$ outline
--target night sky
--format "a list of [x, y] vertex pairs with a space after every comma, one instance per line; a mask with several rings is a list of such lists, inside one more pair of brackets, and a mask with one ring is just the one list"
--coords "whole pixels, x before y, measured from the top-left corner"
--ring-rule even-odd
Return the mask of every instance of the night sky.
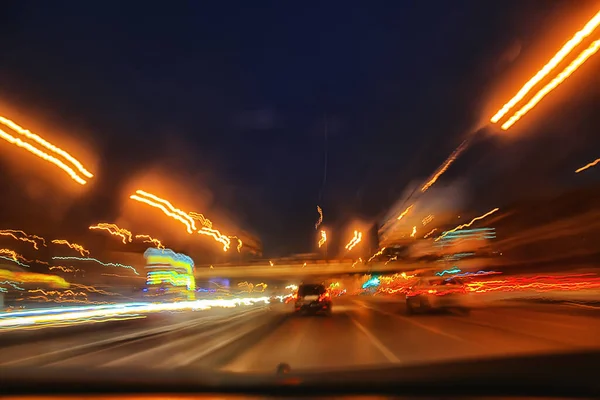
[[564, 87], [516, 127], [508, 140], [481, 125], [600, 7], [599, 1], [350, 1], [216, 1], [161, 2], [149, 1], [18, 1], [3, 1], [0, 21], [0, 114], [14, 119], [61, 144], [72, 143], [92, 162], [98, 178], [82, 193], [61, 190], [32, 171], [17, 172], [28, 156], [15, 161], [11, 146], [0, 146], [0, 183], [4, 186], [2, 216], [6, 224], [47, 232], [75, 235], [92, 223], [119, 219], [133, 176], [145, 176], [157, 170], [174, 181], [169, 198], [226, 224], [252, 232], [262, 239], [267, 257], [312, 251], [315, 241], [316, 204], [323, 206], [326, 224], [338, 232], [355, 219], [376, 224], [412, 183], [426, 179], [465, 137], [479, 130], [481, 137], [446, 179], [466, 179], [469, 183], [469, 207], [485, 209], [537, 190], [598, 182], [597, 174], [574, 184], [572, 170], [599, 156], [600, 55], [591, 59]]

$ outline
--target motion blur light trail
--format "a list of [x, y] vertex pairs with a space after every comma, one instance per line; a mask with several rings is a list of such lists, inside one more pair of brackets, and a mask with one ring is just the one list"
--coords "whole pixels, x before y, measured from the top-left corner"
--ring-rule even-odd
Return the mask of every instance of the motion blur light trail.
[[95, 258], [87, 257], [55, 256], [51, 258], [54, 260], [68, 260], [86, 262], [94, 262], [104, 266], [113, 267], [118, 267], [132, 270], [136, 275], [140, 275], [135, 268], [131, 266], [118, 263], [110, 263], [112, 262], [106, 263], [101, 261]]
[[132, 242], [132, 233], [126, 229], [120, 228], [115, 224], [103, 223], [99, 223], [88, 228], [91, 230], [104, 230], [108, 231], [112, 235], [122, 237], [122, 241], [125, 245], [127, 242]]
[[403, 217], [407, 215], [414, 206], [414, 204], [410, 205], [397, 217], [397, 220], [401, 220]]
[[198, 234], [200, 234], [213, 237], [215, 240], [223, 245], [223, 251], [226, 252], [229, 250], [230, 246], [230, 239], [219, 231], [218, 230], [205, 227], [201, 228], [203, 229], [198, 230]]
[[38, 329], [42, 327], [71, 325], [85, 323], [103, 322], [111, 320], [127, 318], [140, 318], [150, 313], [163, 312], [175, 312], [197, 310], [207, 310], [213, 308], [232, 308], [244, 305], [248, 306], [260, 303], [269, 304], [269, 297], [247, 298], [241, 298], [187, 301], [168, 303], [133, 303], [106, 305], [64, 308], [53, 308], [11, 313], [0, 313], [0, 330], [31, 329]]
[[429, 215], [424, 218], [423, 217], [422, 224], [424, 226], [426, 225], [434, 219], [434, 216], [431, 214], [429, 214]]
[[36, 235], [32, 235], [28, 234], [21, 230], [5, 229], [0, 231], [0, 235], [5, 236], [9, 236], [16, 240], [18, 240], [26, 242], [31, 243], [36, 250], [39, 250], [38, 241], [41, 242], [44, 247], [46, 247], [45, 239], [41, 237]]
[[49, 267], [49, 270], [59, 270], [66, 273], [73, 273], [82, 271], [82, 270], [72, 267], [56, 266], [53, 266]]
[[468, 140], [464, 140], [453, 152], [449, 157], [444, 163], [423, 186], [421, 189], [421, 192], [424, 193], [436, 182], [443, 173], [445, 173], [455, 160], [465, 151], [468, 146]]
[[437, 228], [435, 228], [433, 229], [425, 235], [424, 236], [423, 238], [425, 239], [427, 238], [437, 231]]
[[497, 123], [506, 113], [526, 96], [530, 90], [552, 71], [565, 57], [600, 25], [600, 11], [594, 17], [563, 46], [540, 71], [537, 72], [517, 93], [512, 99], [508, 102], [490, 119], [492, 123]]
[[27, 259], [23, 256], [15, 252], [14, 250], [8, 249], [2, 248], [4, 249], [0, 249], [0, 254], [5, 255], [7, 255], [11, 257], [13, 261], [18, 261], [20, 260], [24, 262], [31, 263], [32, 261]]
[[451, 233], [467, 227], [469, 227], [475, 222], [479, 220], [481, 220], [498, 211], [499, 209], [500, 208], [496, 208], [492, 210], [483, 215], [473, 218], [469, 223], [460, 225], [456, 227], [451, 230], [445, 232], [441, 235], [434, 240], [438, 241], [446, 236]]
[[0, 259], [5, 259], [3, 260], [11, 261], [22, 267], [26, 268], [30, 268], [30, 265], [24, 263], [16, 259], [11, 256], [11, 257], [0, 256]]
[[320, 238], [318, 242], [318, 246], [319, 248], [323, 246], [326, 243], [327, 239], [327, 234], [325, 230], [321, 230], [320, 233]]
[[367, 262], [369, 262], [371, 261], [378, 256], [383, 254], [384, 250], [385, 252], [386, 247], [382, 247], [380, 250], [375, 253], [369, 258]]
[[467, 283], [467, 291], [481, 293], [500, 291], [507, 292], [528, 290], [538, 292], [561, 291], [594, 290], [600, 289], [600, 278], [594, 274], [575, 274], [571, 275], [554, 275], [526, 277], [515, 277], [499, 280], [489, 280]]
[[194, 212], [189, 212], [188, 215], [193, 219], [201, 222], [202, 225], [208, 228], [212, 228], [212, 223], [209, 219], [205, 218], [203, 214], [198, 213]]
[[84, 176], [88, 178], [92, 178], [93, 174], [83, 167], [81, 163], [67, 152], [53, 145], [39, 136], [20, 126], [13, 121], [4, 117], [0, 116], [0, 122], [14, 131], [34, 141], [43, 147], [54, 153], [59, 155], [68, 161]]
[[575, 171], [577, 173], [579, 173], [588, 169], [600, 163], [600, 158], [597, 159], [580, 168]]
[[348, 250], [352, 250], [356, 245], [362, 241], [362, 232], [356, 231], [355, 229], [353, 238], [350, 241], [345, 247]]
[[19, 272], [11, 271], [0, 269], [0, 280], [4, 281], [5, 280], [22, 283], [45, 283], [57, 288], [69, 288], [69, 283], [67, 282], [61, 277], [54, 275], [42, 274], [38, 273], [26, 272]]
[[159, 249], [165, 249], [165, 247], [159, 239], [154, 238], [149, 235], [143, 234], [138, 234], [140, 235], [135, 235], [135, 238], [142, 239], [146, 239], [142, 242], [147, 243], [151, 243], [157, 247]]
[[72, 249], [78, 251], [84, 258], [84, 256], [88, 256], [90, 253], [90, 251], [86, 249], [82, 246], [76, 243], [71, 243], [66, 240], [60, 239], [55, 239], [57, 240], [52, 240], [52, 243], [57, 244], [62, 244], [67, 246]]
[[317, 211], [319, 215], [319, 217], [315, 225], [315, 226], [316, 231], [321, 224], [322, 224], [323, 220], [323, 213], [321, 208], [318, 204], [317, 207]]
[[228, 238], [232, 239], [236, 239], [238, 242], [238, 244], [236, 248], [238, 253], [240, 253], [243, 246], [243, 241], [239, 238], [236, 236], [228, 236]]
[[15, 137], [0, 129], [0, 137], [8, 142], [26, 150], [40, 158], [53, 164], [65, 172], [76, 182], [84, 186], [87, 182], [82, 178], [70, 167], [60, 160], [40, 150], [28, 143], [23, 141], [20, 139]]
[[413, 226], [412, 231], [410, 235], [410, 237], [413, 237], [413, 239], [416, 235], [417, 231], [416, 226]]
[[130, 199], [138, 201], [159, 209], [166, 215], [180, 222], [186, 226], [186, 229], [189, 234], [193, 233], [196, 229], [194, 219], [185, 212], [173, 206], [170, 202], [155, 195], [138, 189], [135, 194], [131, 195]]
[[503, 130], [507, 130], [523, 116], [536, 106], [543, 98], [563, 82], [586, 61], [600, 49], [600, 40], [596, 40], [559, 74], [545, 86], [527, 103], [508, 120], [500, 126]]

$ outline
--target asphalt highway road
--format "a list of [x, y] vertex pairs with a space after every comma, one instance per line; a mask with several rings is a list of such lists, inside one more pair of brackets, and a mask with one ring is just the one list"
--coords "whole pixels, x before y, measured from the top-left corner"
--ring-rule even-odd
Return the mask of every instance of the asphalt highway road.
[[109, 368], [114, 366], [130, 368], [212, 368], [238, 372], [273, 372], [280, 362], [288, 363], [292, 369], [339, 369], [387, 364], [404, 365], [467, 358], [485, 358], [520, 354], [551, 353], [600, 348], [600, 308], [576, 305], [556, 305], [520, 302], [508, 302], [472, 310], [469, 315], [458, 312], [410, 316], [406, 315], [403, 302], [362, 296], [334, 299], [333, 316], [292, 316], [290, 305], [278, 304], [161, 315], [146, 319], [91, 325], [74, 331], [70, 328], [43, 329], [21, 336], [0, 334], [0, 368], [43, 366], [58, 368]]

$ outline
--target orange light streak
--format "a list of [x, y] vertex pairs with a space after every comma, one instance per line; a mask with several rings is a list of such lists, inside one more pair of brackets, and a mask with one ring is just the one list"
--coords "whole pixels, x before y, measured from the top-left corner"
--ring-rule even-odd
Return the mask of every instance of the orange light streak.
[[362, 232], [356, 231], [355, 229], [353, 238], [350, 241], [345, 247], [348, 250], [352, 250], [357, 244], [361, 242], [362, 238]]
[[423, 238], [425, 239], [432, 235], [433, 233], [437, 231], [437, 228], [435, 228], [433, 229], [425, 235], [424, 236]]
[[579, 31], [551, 58], [549, 62], [530, 79], [517, 93], [512, 99], [508, 102], [490, 119], [492, 123], [496, 123], [513, 107], [526, 96], [531, 89], [536, 85], [554, 69], [569, 53], [597, 28], [600, 23], [600, 11], [584, 26], [584, 28]]
[[[16, 240], [18, 240], [26, 242], [31, 243], [36, 250], [40, 250], [39, 249], [37, 241], [40, 241], [45, 248], [46, 246], [45, 239], [41, 237], [36, 235], [32, 235], [28, 234], [21, 230], [3, 229], [5, 230], [0, 230], [0, 235], [5, 236], [9, 236]], [[20, 234], [22, 236], [16, 236]]]
[[600, 40], [596, 40], [559, 74], [546, 85], [519, 110], [509, 119], [504, 124], [500, 125], [503, 130], [507, 130], [532, 109], [548, 94], [563, 82], [594, 54], [600, 49]]
[[99, 223], [88, 228], [91, 230], [104, 230], [108, 231], [112, 235], [122, 237], [122, 241], [125, 245], [127, 242], [132, 242], [132, 233], [128, 230], [123, 228], [119, 228], [116, 224], [103, 223]]
[[52, 240], [52, 243], [57, 244], [61, 244], [65, 245], [74, 250], [78, 251], [81, 255], [83, 257], [90, 255], [90, 251], [86, 249], [82, 246], [78, 244], [69, 242], [66, 240], [58, 239], [56, 240]]
[[181, 210], [176, 208], [168, 201], [145, 191], [137, 189], [136, 194], [130, 196], [130, 199], [138, 201], [159, 209], [166, 215], [184, 224], [188, 233], [191, 234], [196, 230], [194, 219], [192, 218], [186, 213]]
[[599, 158], [580, 168], [575, 171], [577, 173], [579, 173], [592, 167], [600, 163], [600, 158]]
[[444, 163], [434, 174], [425, 185], [421, 189], [422, 194], [427, 191], [439, 178], [445, 172], [467, 147], [469, 141], [465, 140], [454, 151], [450, 156]]
[[15, 252], [14, 250], [3, 248], [4, 249], [0, 249], [0, 255], [7, 255], [11, 257], [14, 261], [22, 261], [27, 263], [31, 263], [32, 261], [27, 259], [23, 256]]
[[203, 229], [198, 230], [198, 234], [200, 234], [213, 237], [216, 241], [222, 244], [223, 244], [223, 251], [226, 252], [229, 250], [230, 246], [230, 239], [226, 236], [221, 234], [218, 230], [205, 227], [201, 228]]
[[315, 229], [319, 229], [318, 228], [321, 224], [323, 220], [323, 213], [321, 208], [318, 204], [317, 207], [317, 211], [319, 215], [319, 217], [315, 225]]
[[373, 260], [375, 258], [380, 255], [382, 255], [386, 248], [387, 247], [382, 247], [382, 248], [370, 257], [367, 262], [369, 262]]
[[434, 219], [434, 215], [431, 214], [422, 219], [422, 225], [424, 226], [426, 225]]
[[73, 273], [82, 271], [82, 270], [75, 268], [71, 267], [57, 266], [51, 266], [50, 268], [49, 266], [49, 270], [59, 270], [66, 273]]
[[204, 226], [208, 228], [212, 228], [212, 222], [202, 214], [194, 212], [189, 212], [188, 215], [193, 219], [199, 221]]
[[238, 242], [238, 244], [236, 248], [238, 253], [240, 253], [243, 246], [243, 243], [241, 239], [236, 236], [227, 236], [231, 239], [236, 239]]
[[40, 150], [28, 143], [5, 132], [4, 130], [0, 129], [0, 137], [10, 143], [15, 145], [28, 151], [32, 154], [40, 158], [53, 164], [65, 172], [76, 182], [84, 186], [87, 182], [76, 173], [75, 171], [60, 160]]
[[413, 226], [412, 231], [410, 237], [415, 237], [417, 231], [416, 226]]
[[84, 168], [81, 163], [67, 152], [43, 139], [39, 135], [35, 134], [28, 130], [23, 128], [10, 119], [0, 116], [0, 123], [1, 123], [18, 133], [34, 141], [52, 152], [59, 155], [74, 165], [77, 170], [83, 175], [88, 178], [92, 178], [94, 175]]
[[318, 242], [318, 246], [319, 248], [323, 246], [326, 243], [327, 239], [327, 234], [325, 230], [321, 230], [320, 233], [320, 238]]
[[414, 204], [409, 206], [397, 217], [397, 220], [401, 220], [403, 217], [407, 215], [414, 206]]
[[483, 215], [473, 218], [469, 223], [460, 225], [456, 227], [451, 230], [445, 232], [441, 235], [434, 240], [438, 241], [444, 237], [448, 234], [464, 228], [469, 227], [475, 222], [483, 219], [499, 210], [499, 208], [496, 208], [492, 210]]
[[165, 247], [159, 239], [154, 238], [149, 235], [143, 234], [138, 234], [140, 235], [135, 235], [135, 238], [140, 239], [146, 239], [142, 241], [145, 243], [151, 243], [157, 247], [159, 249], [165, 249]]

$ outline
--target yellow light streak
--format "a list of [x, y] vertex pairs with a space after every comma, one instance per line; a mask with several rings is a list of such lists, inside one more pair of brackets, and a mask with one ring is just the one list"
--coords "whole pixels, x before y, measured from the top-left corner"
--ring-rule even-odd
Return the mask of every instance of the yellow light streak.
[[433, 229], [425, 235], [424, 236], [423, 238], [425, 239], [432, 235], [433, 233], [437, 231], [437, 228], [435, 228]]
[[559, 74], [546, 85], [519, 110], [509, 119], [504, 124], [500, 125], [503, 130], [507, 130], [532, 109], [548, 94], [563, 82], [594, 54], [600, 49], [600, 40], [596, 40]]
[[43, 139], [39, 135], [35, 134], [28, 130], [23, 128], [10, 119], [0, 116], [0, 122], [6, 126], [43, 146], [47, 149], [61, 156], [67, 160], [77, 168], [81, 174], [88, 178], [92, 178], [94, 175], [87, 170], [83, 166], [77, 159], [72, 156], [67, 152]]
[[128, 242], [132, 242], [132, 233], [128, 230], [123, 228], [119, 228], [116, 224], [103, 223], [99, 223], [88, 228], [91, 230], [105, 230], [112, 235], [121, 237], [124, 244]]
[[362, 241], [362, 232], [356, 231], [355, 229], [353, 238], [350, 241], [345, 247], [348, 250], [352, 250], [356, 245]]
[[165, 249], [165, 247], [159, 239], [151, 237], [150, 235], [143, 234], [142, 234], [135, 235], [135, 238], [140, 239], [146, 239], [142, 241], [145, 243], [151, 243], [157, 247], [159, 249]]
[[429, 215], [424, 218], [423, 217], [422, 224], [423, 226], [427, 225], [429, 223], [434, 219], [434, 215], [430, 214]]
[[463, 224], [456, 227], [451, 230], [445, 232], [441, 235], [434, 240], [438, 241], [450, 233], [455, 232], [458, 230], [468, 227], [469, 227], [475, 222], [479, 220], [481, 220], [498, 211], [499, 209], [500, 208], [496, 208], [488, 212], [483, 215], [473, 218], [469, 223]]
[[36, 242], [40, 241], [45, 248], [46, 246], [45, 239], [39, 236], [35, 235], [28, 234], [21, 230], [5, 229], [0, 231], [0, 236], [9, 236], [16, 240], [20, 240], [21, 241], [30, 243], [33, 245], [34, 249], [39, 250], [38, 243]]
[[413, 226], [412, 231], [410, 235], [410, 237], [415, 237], [417, 231], [416, 226]]
[[452, 164], [461, 154], [467, 147], [468, 143], [468, 140], [464, 140], [454, 151], [439, 169], [432, 176], [427, 183], [425, 183], [421, 189], [422, 193], [426, 192], [439, 178], [443, 173], [445, 173]]
[[212, 228], [212, 222], [202, 214], [194, 212], [189, 212], [188, 215], [193, 219], [199, 221], [204, 226], [208, 228]]
[[8, 142], [28, 151], [32, 154], [40, 158], [53, 164], [65, 172], [76, 182], [82, 185], [86, 185], [87, 181], [80, 177], [73, 169], [57, 158], [45, 152], [40, 150], [29, 143], [24, 141], [19, 138], [13, 136], [1, 129], [0, 130], [0, 137]]
[[326, 243], [327, 239], [327, 234], [325, 230], [321, 230], [320, 233], [320, 238], [318, 242], [318, 246], [319, 248], [323, 246]]
[[76, 243], [71, 243], [66, 240], [60, 239], [56, 239], [51, 241], [53, 242], [51, 243], [65, 245], [74, 250], [75, 250], [80, 253], [82, 257], [84, 257], [90, 255], [90, 251], [86, 249], [82, 246]]
[[191, 234], [196, 230], [194, 219], [192, 218], [186, 213], [179, 209], [174, 207], [170, 202], [157, 196], [142, 190], [137, 190], [135, 194], [131, 195], [130, 199], [138, 201], [159, 209], [166, 215], [184, 224], [188, 233]]
[[600, 11], [559, 50], [542, 69], [537, 72], [517, 93], [512, 99], [508, 102], [490, 119], [492, 123], [496, 123], [513, 107], [525, 97], [533, 87], [539, 83], [544, 78], [578, 45], [597, 28], [600, 23]]
[[382, 248], [370, 257], [367, 262], [369, 262], [373, 260], [375, 258], [380, 255], [382, 255], [386, 248], [387, 247], [382, 247]]
[[592, 167], [600, 163], [600, 158], [597, 159], [580, 168], [575, 171], [577, 173], [579, 173]]
[[397, 220], [400, 220], [407, 215], [414, 206], [414, 204], [409, 206], [397, 217]]
[[241, 239], [236, 236], [227, 236], [231, 239], [236, 239], [238, 242], [238, 244], [236, 248], [238, 253], [240, 253], [243, 246], [243, 243]]
[[226, 252], [229, 250], [230, 246], [230, 239], [219, 231], [215, 229], [211, 229], [206, 227], [201, 228], [203, 229], [198, 230], [198, 234], [200, 234], [213, 237], [215, 240], [223, 245], [223, 251]]
[[321, 208], [318, 204], [317, 207], [317, 211], [319, 215], [319, 217], [315, 225], [315, 229], [319, 229], [317, 228], [322, 224], [323, 218], [323, 213]]

